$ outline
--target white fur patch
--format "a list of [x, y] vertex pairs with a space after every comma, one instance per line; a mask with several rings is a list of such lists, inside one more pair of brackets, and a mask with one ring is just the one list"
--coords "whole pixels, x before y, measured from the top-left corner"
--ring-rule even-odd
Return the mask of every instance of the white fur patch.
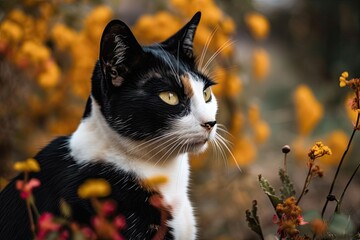
[[98, 105], [92, 97], [92, 111], [90, 116], [82, 121], [78, 128], [73, 134], [70, 140], [71, 155], [79, 164], [85, 164], [91, 161], [105, 161], [113, 163], [120, 169], [134, 173], [141, 179], [145, 179], [161, 175], [168, 177], [168, 182], [160, 187], [160, 191], [165, 200], [172, 208], [173, 219], [167, 224], [174, 229], [173, 232], [175, 239], [195, 239], [196, 233], [196, 225], [192, 207], [188, 197], [188, 190], [189, 170], [188, 157], [186, 153], [172, 154], [168, 160], [159, 164], [154, 164], [154, 161], [149, 161], [143, 156], [148, 156], [149, 148], [143, 148], [139, 147], [142, 143], [136, 142], [120, 136], [109, 127], [101, 113]]

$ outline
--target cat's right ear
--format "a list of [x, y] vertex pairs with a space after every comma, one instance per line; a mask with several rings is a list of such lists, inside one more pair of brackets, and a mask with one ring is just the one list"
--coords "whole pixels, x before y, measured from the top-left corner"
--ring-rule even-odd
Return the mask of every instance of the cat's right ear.
[[113, 86], [117, 87], [121, 86], [125, 78], [125, 77], [142, 56], [144, 52], [143, 52], [142, 48], [135, 38], [128, 26], [123, 22], [119, 20], [111, 20], [105, 28], [101, 38], [100, 47], [100, 59], [101, 68], [105, 78], [110, 81]]

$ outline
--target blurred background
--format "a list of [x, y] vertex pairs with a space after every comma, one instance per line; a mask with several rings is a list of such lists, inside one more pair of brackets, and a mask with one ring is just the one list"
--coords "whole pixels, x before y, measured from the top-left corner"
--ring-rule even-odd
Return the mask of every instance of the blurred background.
[[[291, 148], [287, 161], [289, 173], [299, 194], [307, 173], [308, 150], [319, 140], [331, 148], [333, 155], [319, 159], [319, 165], [324, 171], [324, 177], [313, 181], [301, 205], [304, 211], [321, 211], [337, 165], [346, 147], [356, 119], [356, 113], [350, 109], [349, 101], [351, 90], [339, 88], [339, 77], [343, 71], [349, 71], [349, 78], [360, 78], [360, 0], [226, 0], [222, 1], [208, 0], [157, 0], [153, 1], [139, 0], [49, 0], [22, 0], [0, 1], [0, 183], [1, 188], [16, 174], [12, 169], [14, 162], [31, 157], [50, 140], [57, 136], [71, 134], [76, 128], [81, 118], [90, 89], [90, 76], [99, 51], [99, 41], [104, 27], [112, 18], [119, 18], [129, 25], [140, 43], [147, 44], [162, 41], [174, 33], [193, 16], [196, 11], [202, 11], [202, 18], [196, 34], [195, 46], [200, 68], [219, 83], [213, 89], [219, 102], [218, 122], [222, 123], [230, 134], [224, 132], [224, 137], [233, 143], [229, 147], [232, 153], [213, 149], [204, 154], [191, 157], [192, 173], [191, 197], [194, 203], [198, 220], [200, 239], [256, 239], [256, 235], [249, 230], [245, 218], [245, 210], [251, 207], [252, 200], [257, 199], [261, 224], [268, 239], [272, 240], [278, 226], [272, 222], [274, 211], [267, 197], [260, 188], [257, 180], [260, 173], [276, 187], [281, 186], [277, 173], [283, 162], [282, 146], [288, 144]], [[356, 228], [360, 229], [360, 177], [358, 173], [349, 188], [343, 207], [344, 213], [349, 213]], [[339, 194], [360, 160], [360, 137], [356, 135], [335, 189], [335, 194]], [[331, 212], [334, 206], [330, 203]]]

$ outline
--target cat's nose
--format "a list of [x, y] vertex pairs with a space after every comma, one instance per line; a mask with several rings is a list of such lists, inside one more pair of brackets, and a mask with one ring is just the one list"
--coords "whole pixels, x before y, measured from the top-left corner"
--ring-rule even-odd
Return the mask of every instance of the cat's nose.
[[200, 125], [208, 130], [210, 130], [216, 125], [216, 121], [211, 121], [207, 122]]

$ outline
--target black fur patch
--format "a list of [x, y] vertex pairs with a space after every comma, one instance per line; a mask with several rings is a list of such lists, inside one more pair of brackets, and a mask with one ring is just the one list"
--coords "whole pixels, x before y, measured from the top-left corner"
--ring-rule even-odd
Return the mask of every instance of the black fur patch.
[[[77, 189], [87, 178], [102, 178], [107, 180], [112, 186], [112, 194], [108, 197], [117, 201], [118, 213], [125, 216], [127, 226], [121, 233], [127, 239], [151, 239], [155, 232], [152, 226], [160, 224], [160, 211], [149, 204], [148, 199], [153, 193], [143, 188], [138, 182], [134, 175], [118, 170], [113, 166], [109, 164], [99, 163], [82, 166], [77, 165], [69, 155], [68, 141], [70, 137], [61, 137], [52, 142], [35, 157], [40, 164], [41, 170], [39, 173], [33, 174], [30, 177], [38, 178], [41, 182], [41, 186], [34, 190], [36, 205], [40, 212], [51, 212], [60, 216], [59, 205], [60, 199], [64, 199], [71, 207], [73, 211], [73, 219], [79, 223], [88, 224], [91, 218], [94, 214], [94, 210], [88, 200], [80, 199], [77, 195]], [[15, 186], [16, 180], [24, 178], [21, 174], [11, 182], [0, 194], [0, 239], [32, 239], [31, 235], [25, 202], [20, 196]], [[166, 239], [173, 239], [169, 231], [166, 236]]]

